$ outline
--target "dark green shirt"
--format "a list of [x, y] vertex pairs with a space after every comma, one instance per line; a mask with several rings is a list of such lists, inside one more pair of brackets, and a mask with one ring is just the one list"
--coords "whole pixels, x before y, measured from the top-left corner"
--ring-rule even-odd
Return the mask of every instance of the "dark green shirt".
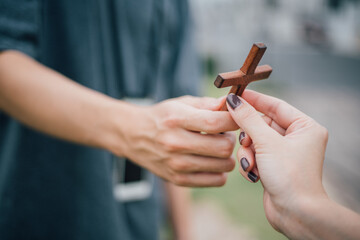
[[[189, 7], [186, 0], [64, 0], [60, 1], [46, 0], [0, 0], [0, 50], [14, 49], [23, 52], [45, 65], [86, 86], [116, 98], [131, 97], [149, 97], [157, 100], [188, 94], [196, 94], [198, 74], [189, 28]], [[143, 200], [124, 203], [116, 201], [113, 194], [113, 156], [107, 151], [73, 144], [44, 135], [27, 127], [0, 111], [0, 239], [127, 239], [157, 239], [162, 203], [160, 199], [159, 189], [155, 189], [149, 198]]]

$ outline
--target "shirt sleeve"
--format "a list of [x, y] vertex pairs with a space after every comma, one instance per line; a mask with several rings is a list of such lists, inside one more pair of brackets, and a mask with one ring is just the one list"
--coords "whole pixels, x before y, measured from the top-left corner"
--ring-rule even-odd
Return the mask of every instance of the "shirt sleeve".
[[0, 52], [6, 50], [17, 50], [22, 52], [34, 58], [38, 57], [37, 56], [36, 47], [38, 43], [40, 13], [39, 2], [38, 0], [0, 0]]

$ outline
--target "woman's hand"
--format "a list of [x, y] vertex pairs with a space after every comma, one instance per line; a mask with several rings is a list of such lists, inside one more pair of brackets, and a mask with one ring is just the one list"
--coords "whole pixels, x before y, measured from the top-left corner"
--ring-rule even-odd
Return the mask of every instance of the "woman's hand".
[[[263, 199], [266, 216], [273, 227], [292, 239], [360, 239], [360, 216], [354, 212], [330, 200], [327, 196], [322, 184], [322, 171], [325, 152], [328, 136], [327, 130], [312, 119], [288, 104], [278, 99], [251, 91], [245, 91], [242, 98], [232, 94], [227, 97], [227, 106], [233, 118], [244, 132], [240, 136], [241, 147], [238, 152], [238, 158], [240, 162], [240, 173], [248, 180], [255, 182], [260, 179], [264, 187], [264, 195]], [[265, 115], [260, 116], [257, 111]]]
[[150, 107], [141, 107], [129, 105], [126, 116], [119, 115], [118, 122], [119, 129], [118, 136], [122, 136], [111, 149], [115, 154], [125, 156], [163, 178], [181, 186], [220, 186], [226, 183], [226, 172], [231, 171], [235, 165], [232, 155], [235, 143], [235, 134], [227, 132], [238, 129], [237, 125], [232, 119], [229, 113], [217, 111], [225, 99], [201, 98], [187, 96], [166, 101]]
[[[304, 199], [316, 199], [327, 198], [322, 183], [322, 172], [324, 157], [328, 136], [327, 130], [312, 119], [283, 101], [252, 91], [245, 91], [242, 98], [232, 94], [227, 97], [227, 106], [233, 118], [244, 132], [241, 136], [241, 147], [237, 154], [241, 166], [239, 170], [242, 175], [251, 182], [255, 182], [260, 179], [264, 187], [264, 206], [267, 218], [274, 228], [283, 231], [288, 219], [286, 214], [290, 214], [290, 210], [298, 207]], [[257, 111], [265, 115], [260, 116]]]

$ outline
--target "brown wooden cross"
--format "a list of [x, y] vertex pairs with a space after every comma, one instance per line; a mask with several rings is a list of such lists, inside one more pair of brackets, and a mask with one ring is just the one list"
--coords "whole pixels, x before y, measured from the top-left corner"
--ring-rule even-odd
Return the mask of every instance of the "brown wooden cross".
[[[254, 43], [243, 65], [240, 70], [232, 72], [222, 73], [218, 75], [214, 83], [215, 87], [222, 88], [232, 86], [232, 87], [229, 93], [233, 93], [240, 96], [250, 82], [265, 79], [269, 77], [273, 69], [268, 65], [257, 66], [259, 63], [267, 48], [264, 43]], [[221, 109], [225, 111], [227, 110], [226, 104], [225, 102]]]

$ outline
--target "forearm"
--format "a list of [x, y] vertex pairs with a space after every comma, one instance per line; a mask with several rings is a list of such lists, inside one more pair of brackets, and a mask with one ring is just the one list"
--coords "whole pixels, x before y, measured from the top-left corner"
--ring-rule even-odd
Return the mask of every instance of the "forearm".
[[109, 148], [114, 137], [111, 133], [114, 129], [114, 108], [118, 113], [122, 108], [125, 112], [128, 105], [85, 87], [42, 65], [27, 56], [15, 51], [7, 51], [0, 54], [0, 110], [5, 112], [21, 122], [44, 133], [70, 141], [91, 146], [105, 148]]
[[181, 240], [187, 240], [191, 239], [191, 234], [190, 213], [191, 199], [189, 189], [182, 187], [178, 187], [171, 183], [165, 183], [167, 192], [169, 209], [175, 236], [176, 239]]
[[354, 212], [334, 202], [326, 197], [323, 197], [315, 199], [309, 198], [302, 200], [298, 207], [295, 207], [289, 211], [289, 218], [285, 218], [283, 225], [282, 230], [289, 238], [294, 239], [336, 239], [360, 239], [360, 216]]

